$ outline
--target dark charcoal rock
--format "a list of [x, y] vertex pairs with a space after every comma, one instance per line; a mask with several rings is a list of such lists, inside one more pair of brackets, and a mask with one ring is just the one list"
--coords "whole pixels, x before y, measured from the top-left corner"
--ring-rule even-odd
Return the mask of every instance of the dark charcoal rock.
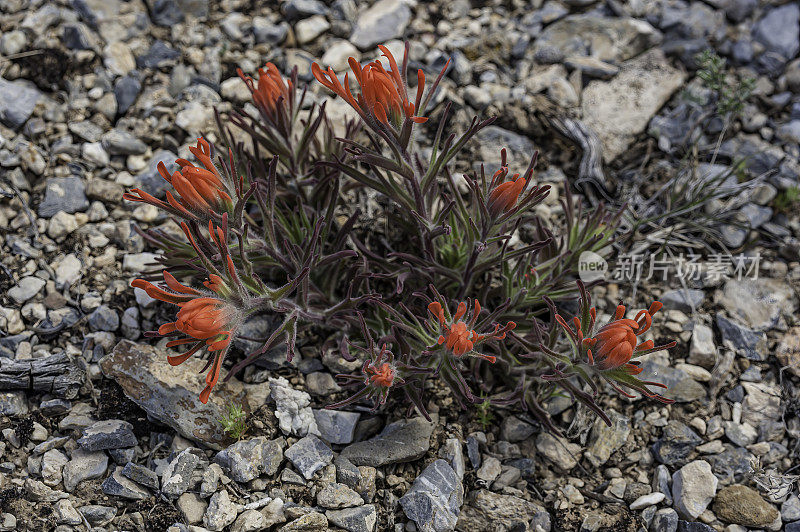
[[128, 478], [122, 475], [123, 468], [118, 466], [114, 472], [104, 480], [101, 486], [103, 493], [113, 496], [136, 500], [143, 500], [150, 497], [149, 492]]
[[712, 527], [703, 523], [697, 522], [689, 522], [681, 520], [678, 523], [677, 532], [711, 532], [716, 530]]
[[164, 471], [162, 478], [162, 493], [169, 496], [177, 497], [186, 492], [192, 479], [192, 474], [198, 466], [200, 462], [199, 450], [192, 448], [187, 448], [178, 454], [170, 463]]
[[170, 27], [184, 20], [184, 14], [181, 10], [176, 0], [155, 0], [152, 4], [151, 14], [152, 20], [156, 25]]
[[74, 50], [87, 50], [92, 48], [92, 38], [89, 30], [83, 23], [70, 23], [62, 25], [62, 41], [67, 48]]
[[129, 462], [123, 468], [122, 473], [124, 476], [142, 485], [155, 490], [159, 489], [159, 477], [155, 472], [141, 465]]
[[661, 463], [670, 466], [680, 467], [687, 463], [687, 458], [697, 446], [704, 442], [698, 435], [687, 426], [679, 421], [672, 420], [663, 429], [662, 436], [652, 446], [653, 453], [656, 459]]
[[754, 331], [718, 313], [716, 319], [716, 325], [720, 331], [723, 342], [730, 341], [733, 346], [740, 355], [748, 359], [758, 361], [766, 360], [768, 355], [767, 351], [766, 338], [764, 333]]
[[751, 469], [751, 462], [754, 456], [746, 449], [725, 444], [726, 450], [718, 454], [709, 455], [703, 458], [712, 466], [712, 471], [717, 478], [724, 482], [743, 482]]
[[119, 327], [120, 321], [119, 316], [115, 310], [104, 304], [99, 306], [96, 310], [89, 315], [88, 320], [90, 328], [94, 331], [106, 331], [115, 332]]
[[701, 306], [705, 298], [705, 294], [702, 290], [692, 289], [679, 289], [665, 292], [660, 296], [659, 301], [663, 304], [665, 309], [670, 310], [678, 310], [687, 313], [691, 312], [693, 307], [695, 310]]
[[325, 514], [329, 522], [350, 532], [374, 532], [377, 521], [377, 512], [375, 506], [370, 504], [354, 508], [348, 508], [337, 510], [328, 510]]
[[341, 445], [346, 445], [352, 443], [357, 423], [360, 417], [359, 413], [322, 409], [324, 410], [313, 410], [315, 419], [322, 438], [332, 444]]
[[137, 444], [137, 439], [133, 432], [133, 427], [130, 423], [120, 420], [106, 420], [96, 422], [84, 430], [83, 435], [77, 442], [85, 451], [96, 451], [132, 447]]

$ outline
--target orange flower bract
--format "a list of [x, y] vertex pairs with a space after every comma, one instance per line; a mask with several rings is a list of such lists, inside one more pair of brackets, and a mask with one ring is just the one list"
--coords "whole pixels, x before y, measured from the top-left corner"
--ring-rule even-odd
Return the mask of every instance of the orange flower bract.
[[489, 339], [504, 339], [508, 331], [513, 330], [516, 326], [515, 322], [510, 322], [502, 329], [498, 323], [490, 334], [478, 334], [473, 328], [481, 311], [480, 303], [475, 299], [473, 306], [471, 318], [468, 323], [461, 320], [467, 314], [467, 306], [466, 302], [460, 302], [451, 323], [447, 323], [444, 310], [440, 302], [434, 301], [428, 305], [428, 309], [432, 316], [438, 320], [440, 328], [444, 334], [440, 335], [437, 342], [438, 345], [443, 345], [457, 357], [470, 354], [494, 364], [496, 357], [473, 352], [475, 345]]
[[[209, 363], [211, 368], [206, 377], [206, 386], [200, 395], [201, 402], [206, 403], [212, 390], [219, 378], [223, 360], [235, 332], [238, 310], [226, 301], [179, 283], [169, 272], [163, 271], [164, 280], [171, 292], [142, 279], [136, 279], [131, 283], [132, 287], [142, 289], [151, 297], [180, 307], [174, 322], [165, 323], [159, 327], [158, 334], [164, 336], [178, 335], [179, 338], [169, 341], [166, 347], [174, 347], [180, 345], [191, 344], [190, 349], [183, 354], [166, 358], [171, 366], [175, 366], [180, 364], [204, 347], [215, 356]], [[213, 290], [222, 286], [222, 279], [215, 275], [205, 285]]]
[[278, 115], [278, 106], [282, 103], [288, 102], [293, 88], [292, 81], [284, 79], [277, 67], [273, 63], [269, 62], [264, 67], [258, 69], [258, 81], [252, 79], [254, 78], [244, 75], [241, 69], [237, 69], [237, 73], [250, 89], [255, 105], [262, 109], [268, 117], [274, 121], [277, 121]]
[[417, 106], [421, 100], [425, 84], [425, 76], [422, 70], [418, 70], [418, 79], [416, 103], [409, 100], [407, 91], [394, 56], [385, 46], [380, 44], [379, 48], [388, 61], [390, 70], [386, 70], [379, 60], [373, 61], [363, 66], [352, 56], [348, 61], [353, 74], [360, 88], [360, 92], [356, 98], [349, 88], [349, 74], [345, 74], [343, 85], [338, 79], [334, 70], [330, 66], [326, 72], [316, 63], [312, 63], [312, 73], [320, 83], [341, 97], [359, 113], [363, 119], [373, 118], [386, 125], [392, 124], [398, 126], [406, 119], [416, 123], [426, 122], [427, 118], [414, 115]]

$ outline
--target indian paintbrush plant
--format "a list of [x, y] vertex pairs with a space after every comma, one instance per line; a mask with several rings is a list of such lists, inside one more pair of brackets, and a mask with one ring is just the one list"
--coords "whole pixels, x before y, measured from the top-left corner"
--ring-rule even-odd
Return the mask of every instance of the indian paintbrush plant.
[[[605, 385], [627, 395], [629, 390], [669, 403], [648, 388], [660, 384], [639, 380], [638, 356], [673, 345], [657, 347], [638, 338], [649, 329], [659, 302], [627, 319], [622, 305], [608, 324], [598, 328], [587, 287], [577, 280], [578, 256], [586, 251], [607, 255], [621, 214], [599, 207], [588, 213], [564, 183], [562, 228], [552, 228], [534, 210], [552, 190], [535, 182], [536, 153], [526, 168], [510, 169], [503, 149], [499, 168], [475, 167], [470, 175], [454, 175], [454, 165], [465, 163], [468, 142], [494, 119], [474, 119], [460, 135], [450, 130], [451, 105], [436, 98], [448, 65], [433, 76], [408, 74], [408, 45], [399, 64], [387, 47], [380, 46], [381, 57], [363, 65], [351, 57], [345, 76], [313, 63], [312, 72], [318, 82], [353, 110], [357, 119], [333, 125], [323, 105], [309, 103], [308, 89], [299, 87], [296, 67], [286, 79], [270, 62], [254, 78], [238, 72], [253, 95], [252, 105], [226, 116], [217, 115], [219, 130], [215, 146], [201, 138], [191, 150], [199, 165], [179, 158], [176, 171], [158, 168], [173, 189], [162, 200], [135, 188], [124, 198], [157, 206], [175, 219], [184, 238], [159, 228], [141, 231], [150, 244], [162, 250], [159, 272], [131, 283], [155, 298], [179, 306], [176, 319], [149, 335], [171, 337], [167, 347], [187, 346], [185, 353], [167, 357], [173, 366], [208, 351], [208, 376], [200, 400], [207, 402], [225, 366], [227, 380], [278, 344], [285, 344], [289, 362], [296, 351], [311, 356], [337, 356], [360, 371], [339, 376], [343, 383], [356, 386], [354, 393], [330, 407], [366, 402], [377, 408], [389, 402], [403, 403], [425, 415], [436, 380], [446, 385], [459, 405], [514, 405], [556, 431], [541, 403], [561, 392], [586, 405], [608, 421], [597, 400]], [[252, 353], [231, 355], [232, 342], [247, 319], [255, 315], [272, 315], [278, 324]], [[562, 312], [578, 298], [579, 316], [568, 322]], [[152, 283], [163, 276], [162, 287]]]

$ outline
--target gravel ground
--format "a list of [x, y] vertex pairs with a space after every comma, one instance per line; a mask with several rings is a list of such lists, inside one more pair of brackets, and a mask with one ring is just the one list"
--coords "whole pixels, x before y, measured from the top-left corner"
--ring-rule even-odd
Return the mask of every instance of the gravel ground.
[[[609, 0], [407, 1], [79, 0], [0, 0], [0, 399], [0, 530], [187, 531], [325, 530], [618, 531], [800, 530], [797, 466], [800, 441], [800, 324], [798, 320], [798, 204], [785, 201], [800, 184], [800, 4], [775, 0]], [[610, 283], [594, 291], [599, 311], [609, 315], [617, 302], [659, 298], [666, 306], [653, 325], [653, 338], [675, 338], [678, 348], [648, 356], [645, 371], [669, 386], [674, 406], [609, 396], [602, 402], [615, 423], [609, 428], [569, 401], [555, 398], [547, 406], [568, 437], [558, 439], [524, 417], [499, 409], [486, 418], [458, 410], [448, 397], [430, 406], [433, 422], [356, 408], [341, 412], [320, 409], [340, 390], [331, 375], [346, 369], [346, 362], [308, 351], [288, 365], [279, 351], [216, 390], [207, 406], [198, 402], [202, 361], [167, 367], [163, 347], [141, 337], [168, 319], [170, 311], [128, 285], [156, 257], [134, 227], [170, 227], [167, 218], [149, 205], [123, 203], [126, 188], [164, 189], [155, 164], [186, 156], [200, 133], [214, 141], [214, 107], [223, 114], [250, 99], [236, 68], [252, 73], [269, 60], [309, 81], [312, 60], [341, 69], [349, 56], [369, 61], [381, 42], [398, 51], [409, 40], [412, 65], [435, 72], [453, 57], [441, 94], [453, 101], [457, 125], [476, 113], [500, 116], [472, 148], [476, 161], [494, 162], [498, 145], [508, 146], [511, 165], [524, 165], [534, 147], [542, 150], [540, 181], [556, 184], [583, 174], [581, 143], [553, 125], [568, 119], [588, 129], [599, 148], [594, 183], [621, 196], [642, 174], [679, 169], [688, 145], [714, 146], [723, 127], [725, 137], [709, 170], [731, 170], [735, 181], [748, 183], [729, 204], [709, 202], [704, 213], [717, 219], [718, 247], [760, 257], [758, 279], [704, 275], [682, 290], [679, 280]], [[753, 93], [731, 125], [708, 112], [708, 92], [696, 75], [696, 53], [709, 48], [726, 59], [738, 76], [754, 78]], [[237, 443], [226, 437], [218, 420], [235, 401], [248, 407], [248, 431]], [[246, 324], [251, 337], [270, 331], [271, 320], [265, 318]], [[556, 195], [538, 211], [543, 217], [560, 215]], [[332, 116], [343, 116], [341, 101], [329, 101]], [[313, 99], [329, 98], [315, 85]]]

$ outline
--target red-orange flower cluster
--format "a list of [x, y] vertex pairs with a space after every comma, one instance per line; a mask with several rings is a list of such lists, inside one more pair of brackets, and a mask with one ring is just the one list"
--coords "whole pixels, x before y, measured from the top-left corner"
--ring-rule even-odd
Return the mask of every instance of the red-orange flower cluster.
[[[172, 292], [167, 291], [143, 279], [136, 279], [130, 283], [132, 287], [142, 289], [151, 297], [180, 307], [175, 322], [165, 323], [159, 327], [158, 334], [164, 336], [178, 335], [182, 337], [167, 342], [167, 348], [192, 343], [191, 349], [181, 355], [168, 357], [169, 364], [173, 366], [181, 364], [204, 346], [215, 355], [209, 362], [211, 368], [206, 378], [206, 386], [200, 395], [201, 402], [206, 403], [213, 388], [218, 380], [225, 354], [231, 342], [237, 322], [237, 310], [226, 301], [186, 286], [177, 281], [169, 272], [164, 270], [163, 274], [166, 285]], [[224, 284], [221, 278], [212, 274], [204, 285], [215, 292]]]
[[428, 309], [432, 316], [437, 319], [443, 334], [438, 337], [437, 345], [444, 344], [457, 358], [467, 354], [486, 360], [491, 363], [496, 362], [496, 357], [473, 352], [476, 344], [491, 339], [504, 339], [507, 332], [513, 330], [516, 326], [515, 322], [510, 322], [505, 326], [501, 328], [499, 324], [495, 325], [494, 331], [488, 334], [479, 334], [473, 329], [481, 310], [480, 303], [475, 299], [471, 314], [471, 318], [468, 323], [461, 320], [467, 314], [467, 306], [466, 302], [460, 302], [451, 323], [447, 323], [442, 305], [436, 301], [429, 304]]
[[487, 209], [493, 218], [497, 218], [514, 208], [520, 195], [524, 189], [527, 181], [516, 173], [510, 181], [499, 183], [508, 174], [508, 167], [503, 167], [494, 174], [492, 181], [494, 187], [491, 191], [487, 203]]
[[370, 382], [378, 386], [385, 387], [391, 387], [394, 381], [396, 373], [389, 362], [385, 362], [379, 365], [375, 364], [370, 364], [364, 369], [369, 376]]
[[158, 171], [164, 179], [171, 184], [179, 195], [181, 199], [176, 199], [170, 191], [166, 192], [167, 204], [138, 188], [124, 194], [123, 198], [131, 201], [148, 203], [163, 208], [171, 208], [186, 216], [193, 218], [195, 214], [200, 214], [204, 219], [213, 213], [230, 211], [233, 203], [227, 191], [225, 185], [212, 160], [210, 143], [201, 138], [197, 138], [197, 146], [189, 148], [191, 152], [203, 166], [199, 168], [187, 160], [179, 158], [175, 162], [181, 169], [170, 174], [163, 162], [158, 163]]
[[647, 351], [654, 348], [654, 343], [651, 339], [638, 344], [638, 337], [649, 329], [652, 324], [652, 316], [663, 307], [662, 303], [656, 301], [651, 304], [648, 310], [640, 310], [634, 319], [624, 319], [626, 308], [622, 305], [618, 305], [613, 320], [598, 330], [593, 337], [584, 339], [584, 345], [594, 348], [587, 351], [590, 362], [602, 370], [623, 367], [630, 374], [635, 375], [641, 373], [642, 369], [636, 365], [630, 363], [631, 358], [635, 352]]
[[378, 47], [389, 62], [390, 70], [386, 70], [378, 59], [362, 67], [355, 58], [350, 57], [348, 61], [354, 76], [360, 87], [360, 92], [356, 99], [349, 88], [349, 75], [345, 74], [343, 85], [338, 79], [333, 69], [329, 67], [327, 71], [323, 71], [317, 63], [312, 63], [312, 73], [319, 82], [342, 98], [357, 111], [365, 121], [372, 117], [385, 124], [399, 126], [405, 119], [420, 124], [428, 119], [413, 115], [420, 105], [425, 85], [425, 74], [420, 68], [417, 73], [418, 81], [415, 103], [409, 100], [407, 88], [404, 82], [395, 59], [389, 50], [384, 45]]
[[277, 67], [269, 61], [264, 68], [259, 68], [258, 73], [259, 76], [257, 82], [251, 77], [244, 74], [241, 69], [237, 69], [237, 73], [246, 84], [251, 91], [255, 105], [264, 111], [268, 117], [274, 121], [278, 121], [278, 106], [285, 102], [289, 102], [292, 88], [293, 88], [292, 81], [284, 79]]

